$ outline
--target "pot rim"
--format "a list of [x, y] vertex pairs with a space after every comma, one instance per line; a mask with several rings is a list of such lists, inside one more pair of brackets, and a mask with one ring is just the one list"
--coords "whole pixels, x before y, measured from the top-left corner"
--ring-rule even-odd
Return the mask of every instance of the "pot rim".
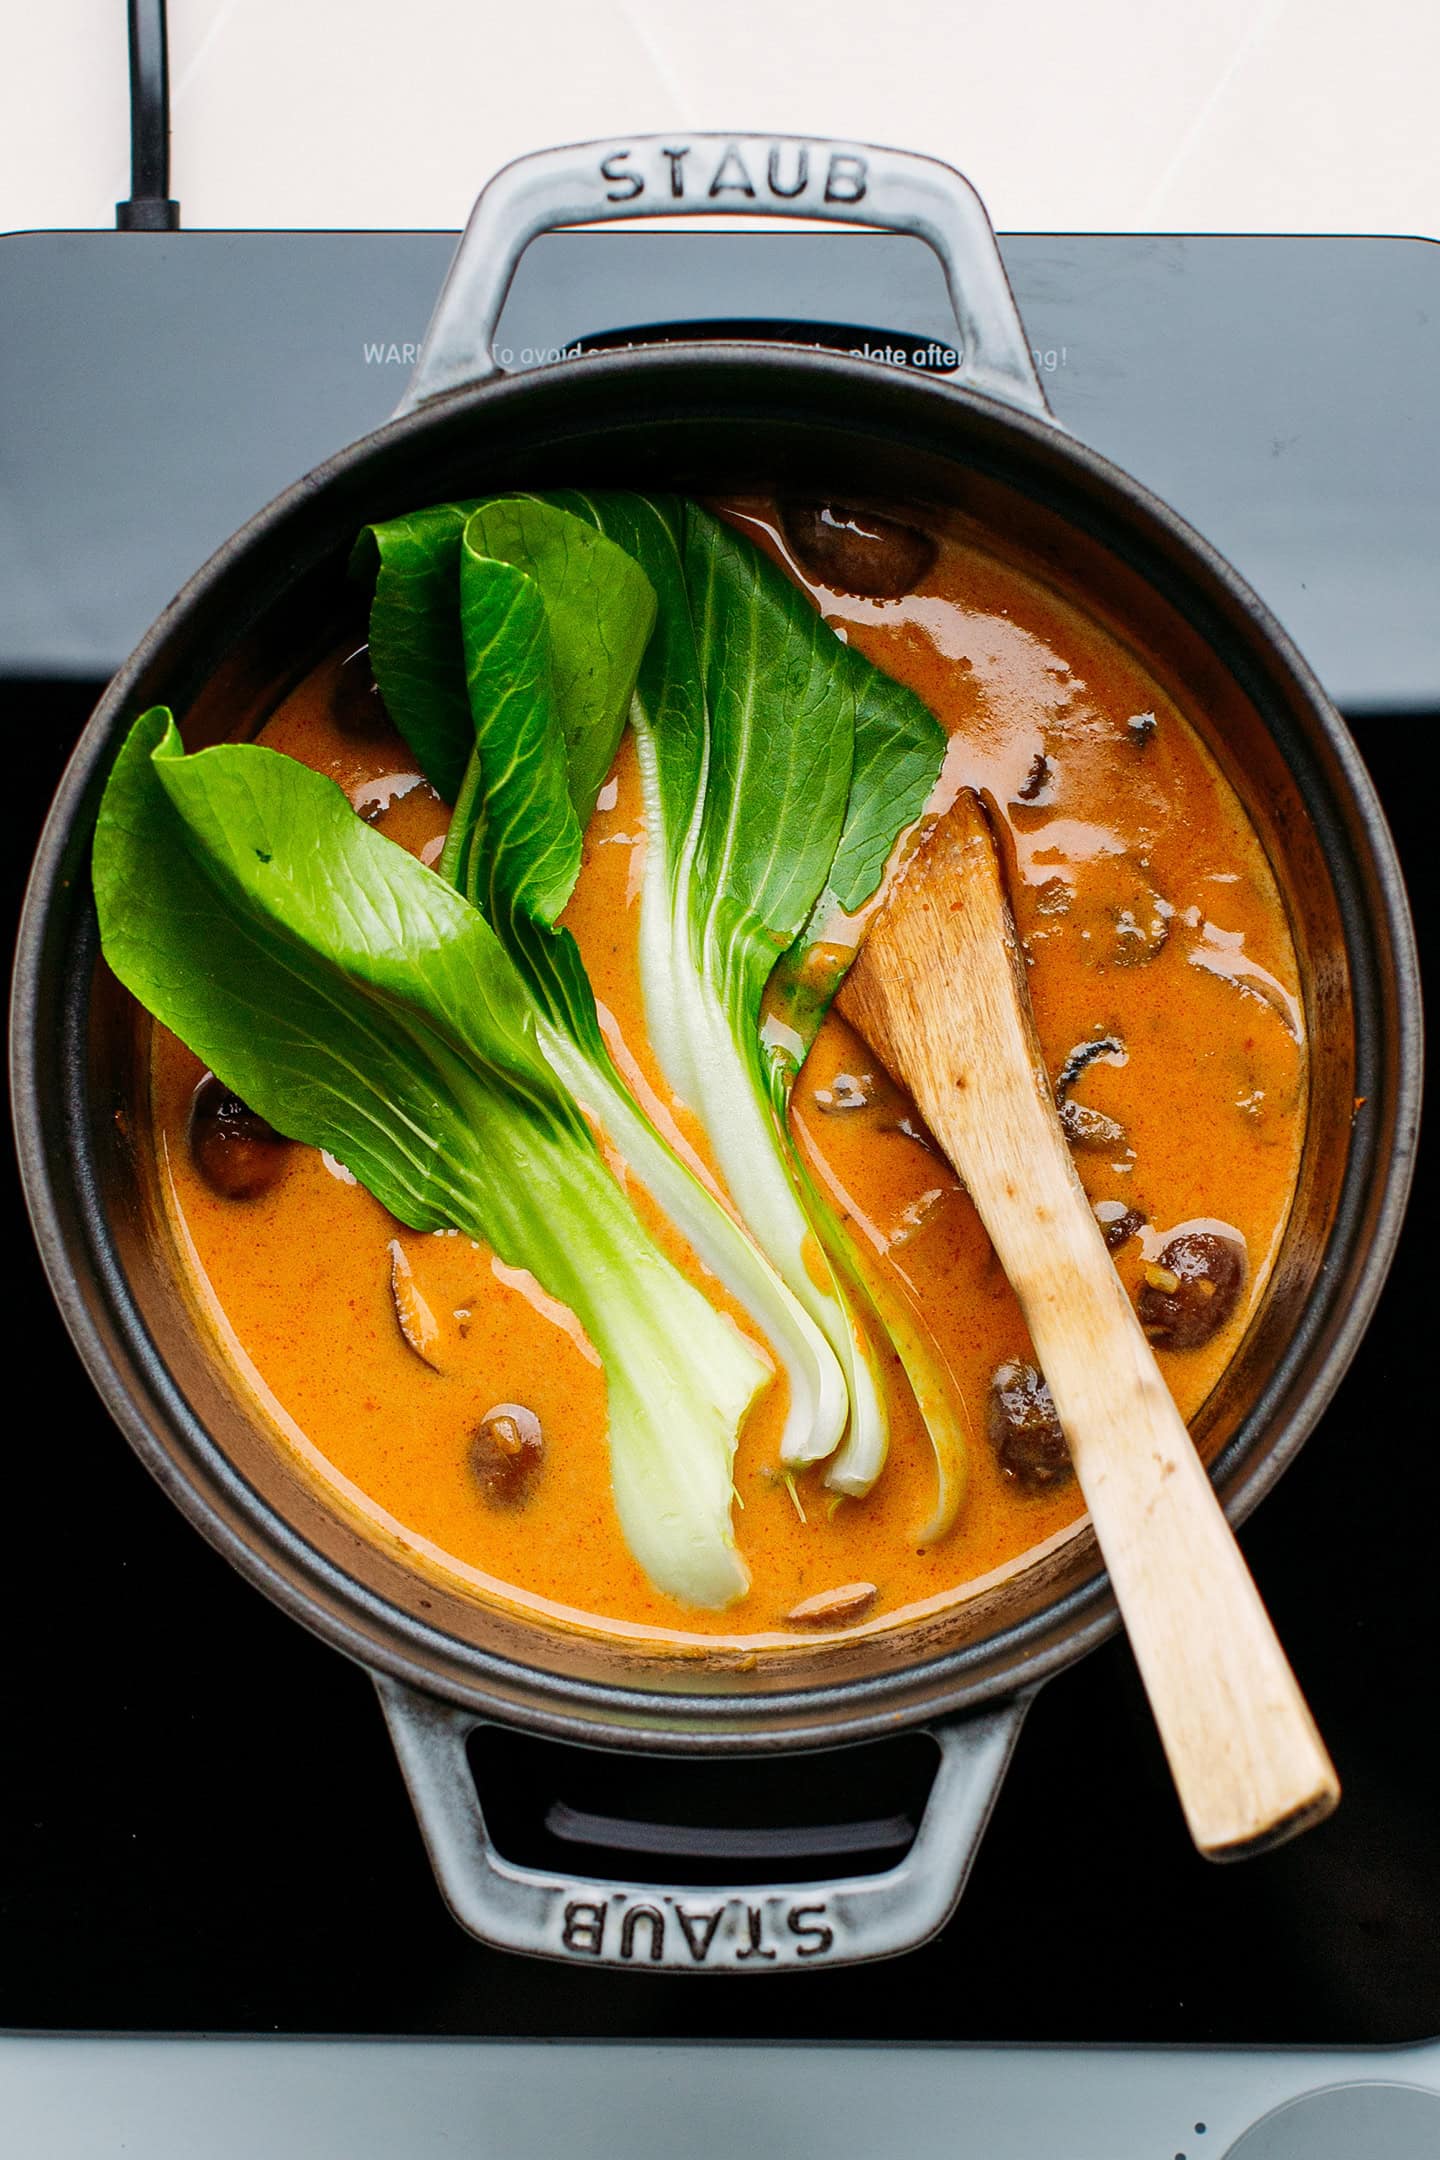
[[[714, 401], [727, 374], [742, 364], [748, 391], [773, 402], [783, 389], [859, 391], [862, 435], [884, 406], [889, 432], [929, 441], [959, 405], [980, 428], [1013, 439], [1103, 493], [1124, 527], [1179, 550], [1188, 582], [1243, 626], [1255, 654], [1298, 700], [1333, 766], [1328, 785], [1351, 815], [1347, 888], [1369, 888], [1368, 904], [1338, 894], [1353, 974], [1362, 936], [1394, 1025], [1392, 1118], [1351, 1152], [1330, 1236], [1363, 1243], [1347, 1304], [1278, 1433], [1258, 1450], [1277, 1397], [1316, 1347], [1321, 1325], [1313, 1301], [1236, 1435], [1212, 1466], [1229, 1520], [1241, 1523], [1289, 1464], [1328, 1403], [1366, 1328], [1392, 1259], [1413, 1172], [1422, 1082], [1421, 1009], [1413, 927], [1387, 824], [1346, 726], [1280, 624], [1221, 555], [1146, 487], [1056, 425], [959, 384], [883, 374], [873, 365], [831, 351], [715, 340], [602, 353], [454, 391], [348, 445], [266, 505], [195, 572], [108, 686], [67, 767], [40, 840], [22, 912], [12, 999], [12, 1084], [22, 1178], [40, 1252], [64, 1321], [104, 1402], [149, 1470], [211, 1544], [290, 1615], [364, 1666], [551, 1738], [679, 1752], [812, 1747], [871, 1737], [1037, 1685], [1117, 1631], [1120, 1619], [1104, 1572], [995, 1636], [889, 1672], [754, 1695], [667, 1693], [563, 1676], [470, 1646], [388, 1603], [311, 1546], [233, 1468], [174, 1384], [131, 1296], [107, 1226], [77, 1105], [84, 1098], [83, 1019], [90, 975], [67, 999], [59, 1086], [36, 1027], [55, 921], [65, 908], [77, 833], [137, 690], [179, 627], [232, 573], [346, 475], [425, 438], [447, 421], [565, 400], [583, 383], [595, 393], [694, 384]], [[69, 1114], [71, 1149], [60, 1153], [73, 1192], [59, 1193], [43, 1134]], [[160, 1434], [179, 1432], [188, 1464], [203, 1467], [205, 1481], [183, 1472]], [[83, 1239], [75, 1253], [67, 1215]], [[1357, 1055], [1381, 1053], [1357, 1040]]]

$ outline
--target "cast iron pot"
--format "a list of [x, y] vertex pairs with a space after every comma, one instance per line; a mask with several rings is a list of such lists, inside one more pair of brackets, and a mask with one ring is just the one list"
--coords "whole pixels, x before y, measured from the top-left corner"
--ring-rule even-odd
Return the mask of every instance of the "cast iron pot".
[[[1232, 1521], [1247, 1515], [1302, 1444], [1357, 1346], [1393, 1252], [1412, 1164], [1420, 1085], [1420, 1006], [1406, 899], [1382, 816], [1344, 726], [1282, 633], [1238, 576], [1158, 500], [1065, 433], [1049, 415], [983, 206], [961, 177], [936, 162], [851, 144], [700, 136], [597, 143], [518, 161], [477, 202], [399, 416], [295, 485], [215, 556], [162, 617], [109, 689], [76, 750], [43, 836], [23, 919], [15, 998], [15, 1089], [25, 1183], [45, 1264], [70, 1331], [107, 1405], [151, 1471], [201, 1531], [267, 1594], [373, 1673], [442, 1888], [461, 1924], [496, 1945], [585, 1962], [753, 1971], [878, 1957], [918, 1944], [952, 1911], [1033, 1690], [1115, 1630], [1118, 1615], [1087, 1529], [942, 1617], [748, 1659], [719, 1651], [696, 1659], [567, 1631], [465, 1595], [340, 1510], [275, 1439], [197, 1321], [161, 1210], [145, 1134], [145, 1031], [99, 959], [88, 856], [99, 795], [122, 736], [151, 703], [173, 707], [192, 747], [259, 719], [339, 634], [349, 547], [359, 527], [438, 498], [566, 485], [772, 490], [931, 505], [998, 529], [1124, 629], [1171, 682], [1244, 798], [1277, 870], [1300, 954], [1312, 1051], [1308, 1140], [1292, 1218], [1264, 1305], [1196, 1427]], [[939, 1742], [939, 1769], [915, 1844], [891, 1872], [842, 1880], [685, 1891], [570, 1878], [511, 1865], [487, 1837], [466, 1744], [490, 1720], [593, 1746], [698, 1755], [824, 1748], [922, 1726]], [[965, 364], [954, 386], [826, 351], [734, 343], [632, 349], [505, 377], [490, 344], [519, 252], [547, 227], [719, 208], [871, 224], [924, 237], [945, 266]]]

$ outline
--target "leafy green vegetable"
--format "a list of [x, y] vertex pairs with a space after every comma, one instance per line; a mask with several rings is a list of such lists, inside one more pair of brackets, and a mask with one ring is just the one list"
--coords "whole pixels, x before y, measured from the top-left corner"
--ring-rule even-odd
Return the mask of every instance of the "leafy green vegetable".
[[[642, 1185], [756, 1324], [786, 1372], [789, 1398], [782, 1445], [833, 1451], [849, 1413], [843, 1376], [821, 1334], [758, 1247], [659, 1136], [622, 1082], [605, 1045], [587, 976], [572, 935], [554, 924], [579, 872], [582, 830], [572, 802], [593, 796], [610, 765], [656, 608], [653, 589], [630, 555], [561, 507], [533, 498], [501, 498], [473, 510], [457, 547], [449, 525], [437, 520], [422, 537], [450, 567], [431, 587], [425, 605], [459, 615], [472, 747], [439, 869], [492, 921], [535, 994], [537, 1035], [552, 1066], [597, 1122]], [[371, 620], [371, 651], [440, 650], [441, 632], [410, 613], [398, 626], [390, 617], [393, 596], [377, 584]], [[387, 704], [392, 693], [388, 659], [376, 674]], [[586, 661], [598, 643], [611, 658], [602, 670]], [[583, 686], [565, 704], [556, 683]], [[386, 527], [373, 534], [382, 555], [390, 546]]]
[[519, 567], [532, 579], [543, 597], [551, 657], [553, 691], [563, 742], [562, 774], [568, 770], [569, 792], [580, 832], [588, 823], [619, 744], [639, 668], [653, 628], [656, 608], [654, 593], [640, 565], [590, 525], [532, 496], [507, 496], [480, 505], [466, 524], [461, 572], [462, 624], [473, 717], [478, 718], [475, 695], [478, 646], [471, 632], [470, 610], [484, 586], [484, 567], [491, 562]]
[[738, 1427], [768, 1375], [762, 1359], [668, 1262], [604, 1167], [584, 1119], [538, 1046], [532, 994], [485, 918], [438, 877], [362, 823], [333, 782], [259, 745], [228, 745], [186, 757], [169, 713], [157, 708], [136, 723], [107, 785], [95, 841], [94, 882], [106, 960], [137, 997], [282, 1133], [330, 1151], [400, 1219], [420, 1231], [451, 1227], [490, 1244], [507, 1264], [525, 1268], [578, 1314], [606, 1369], [613, 1481], [621, 1525], [640, 1564], [663, 1590], [697, 1605], [722, 1606], [742, 1594], [748, 1578], [731, 1533], [732, 1466]]
[[[944, 731], [919, 699], [847, 646], [839, 665], [851, 675], [856, 697], [855, 758], [844, 829], [826, 885], [804, 929], [780, 962], [768, 985], [765, 1035], [772, 1090], [782, 1106], [845, 973], [857, 933], [851, 918], [874, 896], [898, 838], [918, 820], [938, 778], [945, 751]], [[930, 1337], [875, 1271], [860, 1247], [806, 1174], [807, 1211], [825, 1242], [837, 1274], [874, 1307], [917, 1399], [935, 1455], [938, 1499], [918, 1541], [931, 1543], [951, 1527], [968, 1485], [968, 1443], [962, 1400]], [[865, 1489], [871, 1474], [862, 1432], [852, 1431], [827, 1477], [840, 1490]]]
[[392, 719], [444, 801], [457, 803], [475, 743], [469, 681], [483, 661], [491, 630], [481, 621], [471, 628], [457, 613], [457, 582], [462, 578], [462, 555], [522, 567], [544, 589], [553, 712], [563, 739], [563, 765], [578, 831], [588, 823], [619, 742], [634, 681], [654, 620], [655, 599], [639, 566], [583, 520], [558, 514], [539, 498], [514, 494], [480, 503], [447, 503], [364, 529], [352, 554], [352, 574], [373, 586], [370, 661]]
[[805, 926], [779, 964], [769, 986], [769, 1004], [789, 1032], [784, 1041], [791, 1066], [779, 1074], [780, 1089], [786, 1093], [841, 983], [858, 931], [845, 919], [858, 913], [875, 894], [897, 841], [919, 819], [933, 790], [944, 759], [947, 738], [923, 702], [848, 646], [842, 646], [835, 665], [849, 679], [855, 694], [855, 752], [844, 826], [826, 884]]
[[546, 605], [538, 584], [520, 568], [475, 554], [467, 525], [460, 552], [456, 592], [465, 647], [473, 745], [439, 867], [505, 934], [512, 916], [550, 926], [570, 898], [582, 861], [582, 829], [569, 796], [567, 759], [554, 689]]
[[845, 646], [842, 664], [854, 682], [856, 701], [854, 769], [845, 825], [827, 885], [816, 910], [822, 915], [831, 903], [852, 915], [875, 895], [897, 839], [920, 817], [939, 777], [947, 741], [940, 723], [917, 696], [867, 661], [854, 647]]
[[[640, 562], [656, 592], [659, 610], [632, 707], [646, 808], [647, 847], [640, 941], [641, 972], [650, 1041], [673, 1089], [700, 1115], [736, 1207], [791, 1291], [828, 1340], [845, 1376], [850, 1407], [850, 1490], [864, 1490], [883, 1464], [887, 1438], [885, 1410], [863, 1326], [839, 1286], [803, 1205], [800, 1171], [769, 1081], [759, 1027], [765, 983], [815, 905], [842, 839], [854, 752], [855, 694], [838, 642], [809, 604], [756, 550], [713, 517], [672, 499], [601, 493], [550, 498], [594, 523]], [[835, 1449], [830, 1430], [791, 1426], [780, 1450], [790, 1464], [821, 1460]]]
[[740, 535], [692, 507], [686, 512], [685, 571], [709, 728], [709, 755], [694, 854], [682, 854], [678, 884], [688, 905], [693, 997], [671, 993], [653, 976], [645, 987], [652, 1034], [657, 1006], [679, 1025], [667, 1031], [736, 1202], [784, 1277], [823, 1330], [842, 1364], [850, 1398], [850, 1421], [843, 1449], [827, 1474], [840, 1490], [861, 1494], [879, 1476], [888, 1448], [888, 1417], [866, 1329], [811, 1222], [806, 1188], [770, 1079], [761, 1026], [763, 994], [776, 962], [804, 925], [831, 868], [843, 831], [853, 771], [855, 715], [853, 670], [835, 665], [838, 641], [807, 599]]
[[378, 682], [383, 677], [388, 714], [416, 756], [425, 775], [446, 802], [454, 805], [463, 783], [473, 741], [466, 688], [464, 658], [453, 596], [461, 537], [471, 506], [448, 502], [365, 529], [352, 553], [352, 572], [375, 584], [376, 602], [370, 625], [370, 660]]

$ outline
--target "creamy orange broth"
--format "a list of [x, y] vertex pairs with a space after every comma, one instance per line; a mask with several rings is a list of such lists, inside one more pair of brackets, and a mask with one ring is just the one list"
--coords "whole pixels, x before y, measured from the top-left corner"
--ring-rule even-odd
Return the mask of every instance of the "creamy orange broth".
[[[155, 1125], [171, 1216], [205, 1310], [278, 1431], [347, 1506], [429, 1565], [485, 1594], [613, 1631], [752, 1644], [795, 1640], [783, 1617], [803, 1598], [860, 1579], [878, 1586], [865, 1626], [944, 1604], [1066, 1532], [1082, 1512], [1074, 1481], [1032, 1495], [1001, 1474], [984, 1434], [985, 1389], [998, 1362], [1033, 1355], [1015, 1299], [957, 1179], [933, 1148], [895, 1128], [909, 1107], [888, 1085], [864, 1109], [828, 1113], [815, 1102], [839, 1076], [874, 1073], [866, 1047], [832, 1014], [796, 1083], [791, 1123], [814, 1171], [858, 1233], [877, 1298], [923, 1316], [972, 1431], [970, 1492], [953, 1531], [929, 1548], [917, 1543], [935, 1489], [929, 1441], [893, 1352], [880, 1350], [892, 1420], [891, 1459], [869, 1498], [836, 1502], [818, 1469], [786, 1484], [776, 1471], [784, 1382], [778, 1378], [747, 1423], [736, 1464], [736, 1535], [754, 1576], [748, 1597], [722, 1615], [688, 1611], [652, 1588], [627, 1552], [610, 1501], [601, 1368], [575, 1320], [534, 1283], [461, 1235], [410, 1233], [326, 1158], [296, 1146], [273, 1190], [246, 1202], [218, 1198], [197, 1175], [185, 1133], [199, 1062], [159, 1028], [152, 1063]], [[869, 602], [814, 589], [826, 618], [931, 706], [952, 739], [936, 807], [964, 783], [982, 789], [1000, 821], [1041, 1040], [1053, 1075], [1073, 1046], [1101, 1033], [1124, 1038], [1127, 1063], [1091, 1065], [1074, 1096], [1125, 1126], [1125, 1149], [1076, 1155], [1088, 1194], [1138, 1207], [1148, 1226], [1115, 1261], [1130, 1290], [1178, 1226], [1217, 1223], [1244, 1235], [1250, 1272], [1238, 1310], [1206, 1347], [1159, 1356], [1183, 1414], [1197, 1412], [1246, 1331], [1283, 1231], [1303, 1136], [1304, 1055], [1296, 964], [1274, 879], [1240, 805], [1196, 736], [1137, 656], [1072, 601], [956, 530], [914, 596]], [[584, 867], [566, 918], [581, 945], [616, 1062], [663, 1131], [714, 1182], [703, 1133], [662, 1082], [644, 1036], [635, 961], [644, 824], [632, 747], [626, 739], [587, 835]], [[389, 837], [431, 861], [447, 816], [365, 690], [364, 660], [334, 655], [275, 712], [261, 739], [334, 776]], [[477, 1421], [501, 1402], [525, 1403], [543, 1423], [545, 1459], [529, 1502], [509, 1512], [487, 1504], [466, 1458]], [[390, 1245], [397, 1239], [440, 1330], [434, 1372], [402, 1340], [390, 1292]], [[1109, 960], [1120, 910], [1154, 921], [1151, 894], [1167, 908], [1163, 949], [1139, 965]], [[637, 1190], [635, 1203], [670, 1252], [739, 1323], [739, 1311]], [[772, 553], [787, 559], [758, 505], [735, 514]]]

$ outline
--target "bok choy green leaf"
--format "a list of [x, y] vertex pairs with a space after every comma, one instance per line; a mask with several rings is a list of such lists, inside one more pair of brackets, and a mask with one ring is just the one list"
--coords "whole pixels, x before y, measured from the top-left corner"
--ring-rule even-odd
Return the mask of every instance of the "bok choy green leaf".
[[383, 691], [390, 718], [415, 755], [424, 774], [445, 802], [453, 805], [462, 786], [472, 745], [463, 651], [455, 605], [455, 590], [460, 539], [472, 505], [444, 503], [364, 529], [352, 553], [352, 573], [372, 584], [376, 597], [369, 628], [371, 668]]
[[352, 554], [352, 573], [374, 589], [369, 635], [372, 668], [392, 719], [441, 797], [453, 806], [459, 797], [475, 742], [468, 684], [476, 662], [456, 610], [463, 536], [471, 526], [471, 553], [525, 569], [545, 589], [552, 700], [564, 747], [560, 765], [580, 832], [588, 822], [620, 739], [635, 678], [654, 621], [655, 599], [639, 566], [584, 521], [558, 514], [535, 496], [506, 496], [480, 503], [446, 503], [365, 528]]
[[259, 745], [228, 745], [185, 756], [170, 714], [158, 708], [136, 722], [108, 783], [95, 839], [94, 880], [105, 958], [135, 996], [283, 1134], [328, 1150], [402, 1221], [419, 1230], [453, 1228], [486, 1243], [576, 1312], [605, 1366], [614, 1493], [622, 1527], [636, 1559], [659, 1587], [690, 1604], [721, 1607], [743, 1593], [748, 1577], [731, 1535], [732, 1466], [738, 1429], [769, 1371], [759, 1355], [669, 1263], [604, 1166], [583, 1116], [539, 1049], [532, 994], [489, 923], [446, 883], [360, 821], [333, 782]]

